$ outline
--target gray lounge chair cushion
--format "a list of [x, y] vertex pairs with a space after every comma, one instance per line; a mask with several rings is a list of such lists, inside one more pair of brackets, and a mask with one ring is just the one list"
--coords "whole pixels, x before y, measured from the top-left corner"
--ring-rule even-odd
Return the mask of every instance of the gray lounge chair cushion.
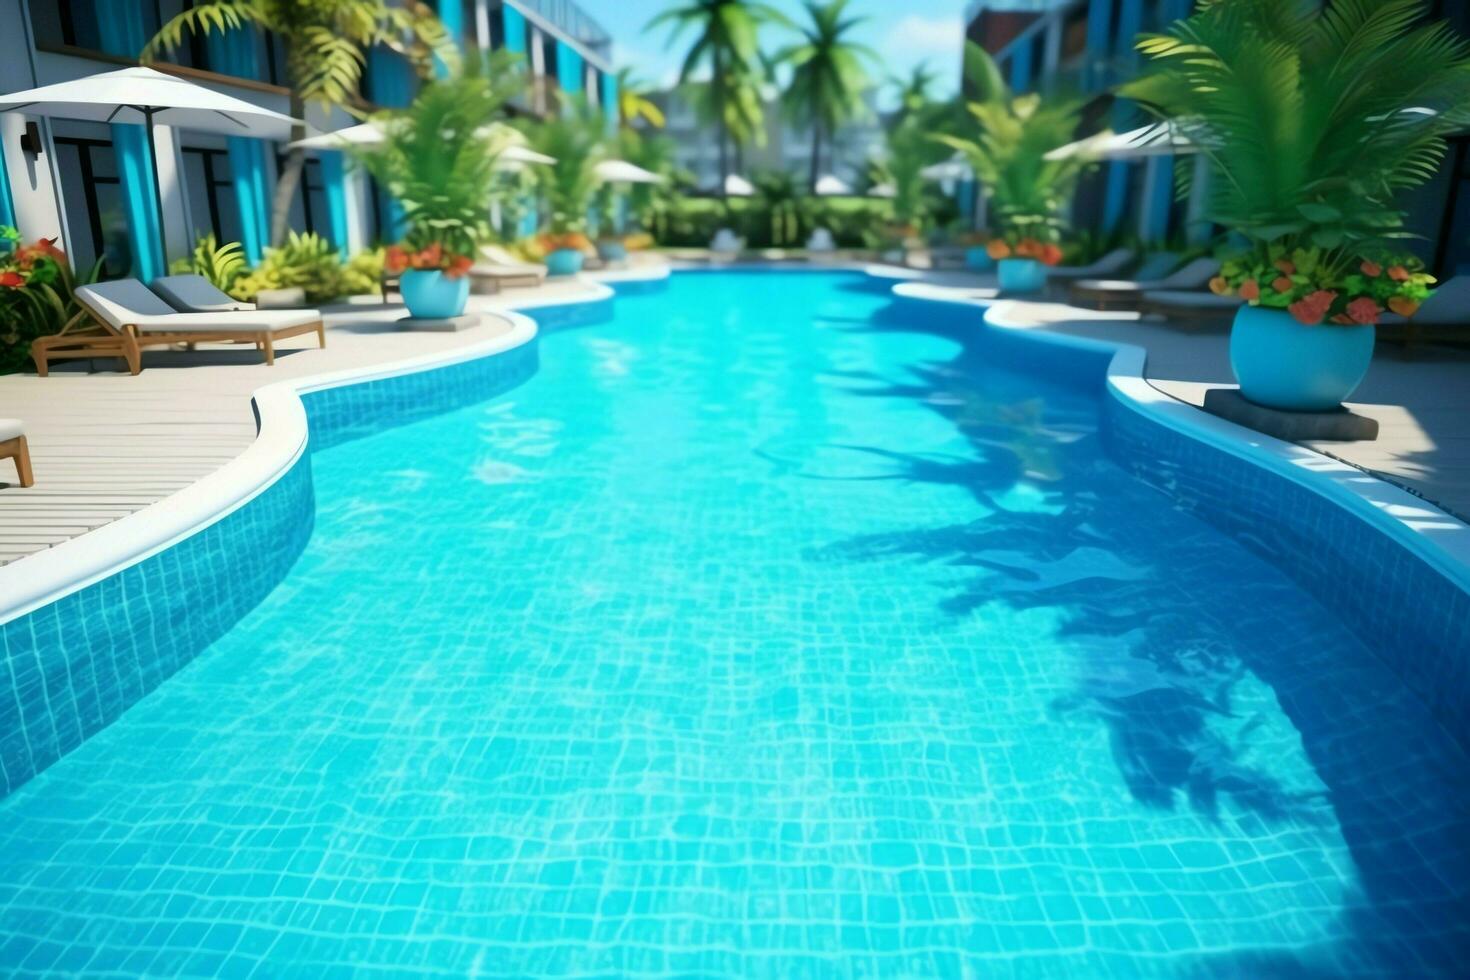
[[124, 279], [78, 287], [76, 295], [111, 326], [118, 329], [131, 325], [148, 332], [225, 333], [243, 333], [284, 329], [319, 322], [322, 314], [315, 310], [277, 311], [249, 311], [206, 313], [179, 313], [136, 279]]
[[1204, 310], [1230, 310], [1239, 307], [1244, 301], [1238, 296], [1230, 295], [1222, 296], [1210, 292], [1186, 290], [1158, 290], [1145, 292], [1142, 298], [1147, 302], [1154, 304]]
[[220, 290], [202, 275], [188, 274], [161, 277], [152, 281], [149, 287], [178, 312], [229, 312], [255, 309], [254, 304], [237, 300]]
[[545, 278], [549, 269], [543, 264], [521, 262], [501, 247], [490, 245], [480, 247], [479, 253], [482, 261], [475, 264], [471, 271], [471, 275], [479, 275], [506, 278], [532, 277]]
[[1135, 255], [1133, 249], [1119, 248], [1108, 253], [1089, 265], [1072, 267], [1060, 266], [1048, 270], [1048, 278], [1074, 279], [1109, 276], [1120, 271], [1134, 259]]
[[1204, 287], [1212, 277], [1219, 273], [1220, 263], [1212, 258], [1201, 258], [1193, 261], [1171, 275], [1152, 280], [1125, 280], [1091, 279], [1080, 281], [1077, 285], [1084, 289], [1100, 292], [1111, 292], [1124, 293], [1198, 289]]

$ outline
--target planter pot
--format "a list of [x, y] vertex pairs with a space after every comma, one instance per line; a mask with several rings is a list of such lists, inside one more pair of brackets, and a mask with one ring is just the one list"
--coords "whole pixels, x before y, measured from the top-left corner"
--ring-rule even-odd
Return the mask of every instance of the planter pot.
[[546, 263], [549, 275], [554, 276], [565, 276], [574, 275], [582, 271], [585, 257], [582, 252], [576, 249], [559, 249], [550, 253], [546, 258]]
[[1376, 331], [1372, 325], [1302, 325], [1285, 310], [1242, 306], [1236, 314], [1230, 341], [1231, 365], [1245, 398], [1262, 406], [1288, 411], [1315, 412], [1335, 410], [1361, 383], [1371, 365]]
[[400, 280], [400, 289], [405, 305], [412, 317], [419, 319], [447, 319], [459, 316], [464, 312], [470, 289], [471, 281], [468, 275], [453, 279], [449, 278], [440, 270], [423, 270], [412, 269], [404, 271]]
[[992, 271], [995, 267], [997, 261], [990, 257], [986, 248], [981, 246], [967, 248], [965, 252], [965, 264], [966, 268], [973, 271], [986, 272]]
[[1000, 290], [1006, 293], [1034, 293], [1042, 290], [1046, 283], [1046, 267], [1040, 262], [1034, 259], [1021, 259], [1009, 258], [1000, 260], [997, 264]]
[[599, 257], [605, 262], [623, 261], [627, 259], [627, 249], [621, 240], [605, 240], [596, 242], [596, 247]]

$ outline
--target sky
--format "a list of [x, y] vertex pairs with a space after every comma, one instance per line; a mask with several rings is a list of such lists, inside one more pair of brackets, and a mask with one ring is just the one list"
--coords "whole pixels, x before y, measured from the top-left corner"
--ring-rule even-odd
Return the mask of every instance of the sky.
[[[850, 0], [850, 13], [867, 18], [854, 35], [877, 50], [884, 62], [872, 70], [879, 80], [891, 76], [907, 75], [914, 65], [927, 61], [940, 77], [933, 94], [940, 97], [951, 95], [958, 87], [963, 33], [962, 14], [967, 0]], [[666, 26], [646, 34], [642, 28], [659, 13], [676, 4], [679, 0], [579, 0], [581, 6], [613, 35], [615, 64], [634, 68], [634, 75], [660, 88], [673, 83], [693, 33], [688, 33], [671, 49]], [[768, 0], [799, 23], [804, 20], [802, 0]], [[790, 32], [768, 26], [761, 35], [767, 50], [779, 49]]]

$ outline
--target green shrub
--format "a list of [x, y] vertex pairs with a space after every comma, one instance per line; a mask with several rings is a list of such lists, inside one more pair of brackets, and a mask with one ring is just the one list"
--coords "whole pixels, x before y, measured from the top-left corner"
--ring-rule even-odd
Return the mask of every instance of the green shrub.
[[384, 264], [384, 249], [376, 248], [362, 251], [351, 257], [342, 272], [342, 287], [344, 295], [380, 295]]
[[831, 231], [837, 246], [845, 248], [876, 248], [883, 228], [893, 221], [890, 201], [861, 198], [803, 198], [798, 201], [784, 199], [776, 202], [779, 212], [776, 216], [760, 198], [735, 198], [726, 203], [714, 198], [690, 198], [677, 199], [668, 207], [642, 217], [641, 223], [663, 247], [707, 247], [720, 227], [728, 227], [743, 237], [751, 248], [776, 247], [779, 233], [779, 247], [800, 247], [815, 227], [826, 227]]
[[234, 242], [219, 245], [214, 234], [210, 233], [199, 238], [190, 257], [177, 259], [170, 265], [170, 274], [196, 274], [204, 277], [221, 291], [229, 292], [239, 278], [247, 272], [247, 263], [240, 243]]
[[74, 276], [64, 253], [55, 248], [54, 240], [43, 239], [31, 245], [21, 246], [19, 233], [13, 227], [0, 227], [0, 375], [21, 370], [28, 364], [31, 341], [60, 332], [79, 311], [71, 296], [75, 285], [95, 282], [101, 268], [101, 259], [82, 276]]
[[309, 303], [329, 302], [343, 295], [345, 290], [342, 262], [337, 247], [316, 233], [299, 233], [292, 231], [282, 247], [266, 249], [261, 265], [235, 281], [229, 292], [234, 298], [252, 302], [260, 291], [270, 289], [303, 288]]

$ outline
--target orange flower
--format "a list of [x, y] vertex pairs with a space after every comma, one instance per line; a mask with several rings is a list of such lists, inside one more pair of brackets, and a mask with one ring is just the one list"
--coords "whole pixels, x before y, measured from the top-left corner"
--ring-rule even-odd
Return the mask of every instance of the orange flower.
[[1407, 297], [1395, 296], [1388, 300], [1388, 308], [1395, 314], [1408, 318], [1414, 316], [1420, 308], [1420, 303]]
[[1044, 265], [1051, 266], [1057, 265], [1061, 262], [1063, 255], [1062, 249], [1057, 244], [1047, 244], [1041, 248], [1039, 259]]
[[1365, 325], [1377, 323], [1382, 310], [1371, 297], [1361, 297], [1349, 303], [1345, 310], [1345, 314], [1355, 323]]
[[1241, 285], [1238, 291], [1240, 296], [1248, 302], [1254, 302], [1258, 300], [1260, 296], [1260, 290], [1259, 283], [1254, 279], [1247, 279]]
[[445, 276], [450, 279], [458, 279], [467, 274], [473, 265], [473, 260], [466, 256], [456, 255], [451, 257], [448, 265], [445, 270]]
[[1034, 239], [1024, 238], [1019, 241], [1014, 250], [1016, 255], [1021, 257], [1032, 258], [1036, 257], [1039, 250], [1039, 245]]
[[1209, 282], [1209, 287], [1212, 293], [1223, 296], [1230, 294], [1230, 289], [1228, 281], [1222, 276], [1215, 276]]
[[1401, 265], [1393, 265], [1386, 271], [1390, 279], [1400, 282], [1407, 281], [1410, 275], [1407, 269]]
[[1288, 307], [1289, 312], [1300, 322], [1306, 325], [1316, 325], [1322, 322], [1337, 296], [1335, 292], [1324, 290], [1318, 290]]
[[385, 271], [391, 275], [399, 275], [407, 268], [408, 260], [406, 253], [400, 246], [394, 245], [389, 247], [385, 250], [384, 263]]
[[1296, 274], [1296, 268], [1293, 263], [1285, 259], [1279, 259], [1274, 263], [1274, 267], [1278, 270], [1285, 276], [1290, 276]]
[[1290, 278], [1283, 276], [1275, 279], [1272, 283], [1272, 288], [1281, 293], [1288, 293], [1294, 288], [1294, 284]]
[[1011, 254], [1009, 246], [1002, 240], [997, 239], [989, 242], [986, 247], [987, 255], [994, 260], [998, 260], [1009, 258]]
[[416, 257], [415, 267], [421, 269], [434, 269], [442, 266], [443, 250], [441, 243], [435, 242], [421, 250]]
[[1361, 264], [1360, 268], [1363, 274], [1371, 278], [1375, 278], [1382, 274], [1383, 270], [1381, 265], [1370, 260], [1364, 260]]
[[0, 287], [17, 288], [22, 288], [25, 284], [25, 279], [18, 274], [11, 271], [0, 273]]

